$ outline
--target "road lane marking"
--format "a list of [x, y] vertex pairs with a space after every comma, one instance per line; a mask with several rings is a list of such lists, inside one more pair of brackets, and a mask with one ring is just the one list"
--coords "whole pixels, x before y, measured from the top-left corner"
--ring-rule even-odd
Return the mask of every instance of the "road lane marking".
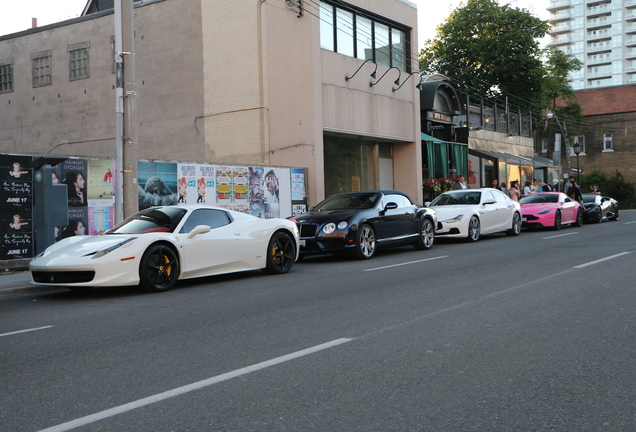
[[18, 334], [46, 329], [54, 327], [53, 325], [47, 325], [49, 326], [45, 326], [36, 328], [22, 330], [6, 333], [0, 334], [0, 337], [13, 335]]
[[425, 259], [407, 262], [391, 265], [373, 268], [364, 270], [365, 272], [379, 270], [396, 267], [407, 265], [429, 261], [445, 258], [447, 258], [450, 256], [440, 256], [436, 257], [430, 258]]
[[543, 238], [543, 240], [557, 238], [578, 234], [578, 232], [570, 232], [572, 233], [568, 233], [552, 236]]
[[55, 426], [38, 431], [41, 432], [63, 432], [108, 418], [177, 396], [181, 395], [241, 376], [289, 361], [340, 345], [354, 340], [347, 338], [341, 338], [332, 341], [259, 363], [243, 368], [180, 387], [106, 410], [77, 419]]
[[621, 252], [623, 253], [616, 254], [608, 257], [593, 261], [583, 264], [573, 267], [575, 268], [582, 268], [593, 265], [610, 260], [616, 258], [626, 255], [630, 254], [632, 252]]
[[636, 223], [636, 221], [631, 221], [633, 222], [629, 222], [623, 223], [626, 225], [632, 224]]

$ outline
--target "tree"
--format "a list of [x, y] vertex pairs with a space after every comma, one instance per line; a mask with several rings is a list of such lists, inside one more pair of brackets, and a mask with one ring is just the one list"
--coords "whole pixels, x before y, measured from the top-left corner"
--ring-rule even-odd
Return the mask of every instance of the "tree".
[[572, 71], [581, 70], [582, 64], [577, 58], [571, 57], [556, 48], [549, 47], [546, 49], [547, 59], [545, 66], [546, 73], [544, 77], [543, 92], [543, 105], [547, 111], [551, 111], [555, 113], [559, 119], [567, 123], [574, 129], [578, 129], [582, 126], [583, 118], [582, 109], [568, 80], [569, 75]]
[[523, 106], [542, 106], [543, 99], [543, 84], [546, 73], [542, 60], [542, 51], [538, 41], [549, 32], [548, 22], [535, 17], [525, 9], [511, 8], [509, 4], [501, 6], [494, 0], [468, 0], [466, 4], [462, 4], [450, 14], [446, 21], [437, 27], [437, 38], [426, 41], [425, 47], [420, 53], [420, 70], [425, 73], [440, 73], [447, 76], [455, 82], [461, 90], [468, 94], [479, 98], [490, 97], [498, 97], [503, 94], [515, 98], [510, 102]]

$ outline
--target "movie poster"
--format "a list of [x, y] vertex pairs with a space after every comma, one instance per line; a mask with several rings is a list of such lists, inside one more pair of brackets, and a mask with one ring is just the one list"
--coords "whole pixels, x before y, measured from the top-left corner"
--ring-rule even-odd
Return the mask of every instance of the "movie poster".
[[138, 183], [139, 211], [153, 206], [168, 205], [176, 205], [178, 200], [177, 187], [177, 163], [153, 162], [138, 162]]
[[0, 155], [0, 221], [1, 225], [0, 234], [1, 238], [0, 253], [0, 259], [5, 260], [9, 259], [32, 258], [34, 249], [33, 202], [33, 170], [27, 166], [33, 158], [26, 156]]

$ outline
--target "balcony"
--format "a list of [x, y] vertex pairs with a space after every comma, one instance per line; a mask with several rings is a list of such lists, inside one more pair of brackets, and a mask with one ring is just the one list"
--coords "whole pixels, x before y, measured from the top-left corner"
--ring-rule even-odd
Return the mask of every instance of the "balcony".
[[603, 16], [595, 18], [589, 19], [588, 19], [586, 23], [588, 28], [607, 26], [610, 26], [612, 23], [611, 16]]
[[571, 0], [550, 0], [550, 4], [547, 8], [548, 11], [569, 7], [571, 6]]
[[[555, 22], [572, 19], [572, 13], [568, 10], [560, 10], [555, 12], [551, 12], [550, 18], [550, 22]], [[636, 15], [635, 18], [636, 20]]]
[[609, 4], [601, 4], [599, 5], [591, 6], [586, 8], [588, 16], [600, 14], [607, 13], [611, 12], [611, 5]]

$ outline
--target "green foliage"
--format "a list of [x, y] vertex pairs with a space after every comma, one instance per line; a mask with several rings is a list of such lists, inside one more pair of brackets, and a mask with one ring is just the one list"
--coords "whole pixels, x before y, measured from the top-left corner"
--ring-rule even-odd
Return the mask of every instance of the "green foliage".
[[592, 186], [597, 185], [600, 190], [602, 195], [616, 199], [619, 203], [620, 208], [634, 208], [636, 201], [636, 186], [634, 182], [626, 181], [621, 173], [618, 170], [613, 177], [609, 177], [603, 172], [597, 169], [593, 169], [589, 174], [581, 177], [581, 193], [587, 193], [591, 191]]
[[569, 74], [573, 71], [581, 70], [582, 64], [578, 59], [568, 56], [561, 51], [552, 47], [546, 48], [547, 59], [545, 64], [546, 68], [546, 74], [543, 79], [544, 83], [542, 97], [543, 101], [542, 105], [549, 111], [554, 112], [560, 120], [568, 125], [571, 129], [575, 130], [580, 129], [583, 123], [583, 117], [582, 108], [578, 102], [573, 89], [568, 81]]
[[535, 17], [525, 9], [512, 8], [508, 5], [500, 5], [494, 0], [468, 0], [467, 4], [462, 4], [449, 15], [445, 22], [437, 27], [437, 38], [426, 41], [424, 50], [420, 51], [420, 68], [423, 73], [440, 73], [450, 77], [464, 93], [481, 98], [497, 97], [503, 94], [514, 97], [513, 104], [523, 105], [540, 104], [543, 92], [543, 80], [546, 73], [542, 60], [542, 51], [539, 44], [539, 39], [545, 36], [549, 30], [548, 22]]

